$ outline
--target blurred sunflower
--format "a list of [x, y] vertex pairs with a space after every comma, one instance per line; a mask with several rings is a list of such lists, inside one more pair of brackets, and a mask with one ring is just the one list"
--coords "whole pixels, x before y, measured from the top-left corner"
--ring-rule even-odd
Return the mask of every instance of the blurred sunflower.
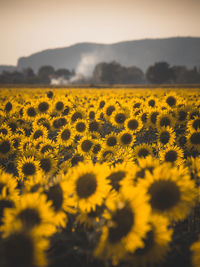
[[136, 139], [136, 138], [130, 130], [129, 131], [125, 130], [124, 130], [118, 134], [118, 136], [119, 144], [123, 147], [132, 147], [132, 146], [134, 143]]
[[175, 221], [182, 220], [187, 217], [191, 209], [194, 205], [196, 196], [195, 184], [190, 178], [188, 171], [185, 167], [180, 166], [179, 168], [173, 167], [166, 163], [161, 165], [153, 170], [153, 173], [149, 172], [146, 172], [146, 179], [140, 180], [138, 183], [138, 187], [146, 190], [150, 197], [149, 204], [151, 205], [153, 213], [162, 215], [169, 218], [171, 221]]
[[40, 98], [35, 104], [36, 107], [38, 112], [41, 113], [49, 113], [50, 115], [51, 103], [49, 99], [45, 97], [46, 98], [42, 97], [44, 98]]
[[170, 243], [172, 239], [172, 233], [173, 233], [172, 229], [168, 228], [169, 224], [168, 219], [158, 215], [152, 215], [150, 221], [151, 229], [148, 231], [144, 239], [143, 238], [144, 243], [144, 247], [142, 248], [137, 249], [131, 256], [131, 254], [127, 254], [127, 260], [134, 266], [143, 266], [154, 265], [162, 262], [165, 258], [170, 249]]
[[37, 106], [36, 108], [35, 104], [29, 104], [25, 106], [23, 110], [23, 119], [26, 121], [33, 121], [37, 115]]
[[8, 158], [9, 156], [13, 151], [13, 140], [9, 137], [11, 136], [4, 136], [1, 132], [0, 137], [0, 159], [3, 158]]
[[79, 142], [77, 148], [78, 153], [81, 155], [86, 156], [90, 156], [92, 148], [93, 148], [93, 141], [91, 137], [87, 136], [83, 137]]
[[13, 230], [4, 240], [3, 238], [3, 261], [7, 264], [5, 265], [10, 267], [13, 266], [28, 267], [26, 266], [33, 267], [31, 266], [38, 267], [46, 267], [47, 265], [47, 259], [45, 253], [45, 251], [49, 248], [49, 244], [48, 240], [40, 237], [30, 232], [22, 231], [18, 232]]
[[48, 131], [44, 126], [40, 125], [38, 126], [36, 126], [34, 127], [32, 132], [31, 137], [33, 140], [37, 140], [39, 138], [47, 138], [48, 134]]
[[145, 158], [150, 155], [153, 156], [153, 152], [152, 147], [153, 146], [143, 143], [142, 144], [135, 146], [133, 150], [133, 154], [136, 160], [140, 158]]
[[123, 259], [126, 255], [127, 252], [134, 252], [135, 250], [144, 246], [143, 239], [150, 228], [149, 224], [150, 212], [150, 206], [147, 204], [148, 198], [145, 194], [144, 190], [140, 190], [139, 192], [136, 188], [132, 190], [131, 194], [121, 195], [121, 194], [117, 196], [108, 198], [106, 202], [107, 210], [104, 215], [107, 221], [104, 227], [103, 225], [102, 233], [100, 238], [99, 243], [95, 249], [94, 256], [106, 261], [111, 260], [113, 264], [118, 264], [119, 260]]
[[81, 119], [80, 119], [76, 120], [76, 121], [73, 126], [74, 126], [75, 131], [75, 135], [80, 134], [78, 135], [83, 135], [87, 132], [88, 128], [88, 125], [85, 120]]
[[195, 116], [192, 120], [189, 120], [187, 125], [187, 129], [191, 134], [191, 132], [195, 132], [199, 130], [200, 130], [200, 118], [199, 116]]
[[103, 140], [105, 147], [106, 148], [111, 148], [109, 147], [113, 148], [118, 146], [118, 135], [115, 133], [111, 133], [107, 135], [106, 135], [104, 139]]
[[200, 151], [200, 130], [198, 130], [194, 132], [190, 132], [186, 135], [187, 141], [187, 147], [190, 149], [196, 149], [199, 153]]
[[161, 129], [159, 128], [164, 127], [170, 126], [169, 127], [173, 128], [175, 123], [175, 118], [169, 113], [165, 112], [161, 112], [157, 117], [156, 124], [157, 129]]
[[190, 250], [192, 253], [192, 266], [195, 267], [199, 267], [200, 265], [200, 242], [199, 240], [195, 242], [191, 245]]
[[40, 163], [40, 165], [39, 165], [43, 175], [51, 176], [52, 175], [55, 173], [56, 173], [57, 169], [57, 160], [55, 156], [51, 153], [45, 152], [47, 153], [37, 155], [37, 158]]
[[116, 108], [114, 112], [113, 110], [111, 117], [110, 122], [115, 126], [119, 128], [123, 128], [124, 126], [124, 124], [126, 120], [129, 116], [129, 112], [130, 113], [128, 109], [117, 108], [117, 110]]
[[59, 145], [68, 146], [72, 144], [74, 139], [74, 132], [72, 128], [70, 127], [72, 126], [67, 125], [65, 126], [63, 126], [58, 133], [57, 138], [57, 144]]

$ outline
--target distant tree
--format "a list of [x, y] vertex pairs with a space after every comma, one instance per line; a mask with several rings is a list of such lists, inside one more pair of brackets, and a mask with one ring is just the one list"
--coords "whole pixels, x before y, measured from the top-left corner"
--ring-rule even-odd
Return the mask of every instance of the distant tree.
[[173, 72], [168, 63], [166, 62], [156, 62], [154, 65], [149, 67], [146, 72], [146, 78], [150, 83], [154, 83], [158, 84], [163, 83], [170, 83], [173, 79]]
[[72, 73], [67, 69], [61, 68], [63, 69], [59, 69], [55, 71], [55, 76], [58, 77], [62, 77], [66, 79], [69, 79], [71, 77]]
[[51, 66], [43, 66], [39, 68], [38, 73], [38, 78], [41, 83], [45, 83], [46, 84], [50, 83], [50, 76], [53, 76], [55, 73], [55, 71], [53, 67]]
[[25, 68], [27, 69], [23, 69], [24, 81], [24, 83], [29, 84], [34, 84], [39, 82], [39, 80], [35, 73], [34, 72], [31, 68]]
[[114, 61], [111, 61], [113, 62], [107, 63], [103, 62], [96, 65], [93, 72], [93, 81], [99, 83], [107, 83], [111, 84], [118, 83], [139, 83], [144, 82], [144, 73], [139, 68], [135, 67], [131, 67], [125, 68], [127, 67], [121, 66], [118, 62]]

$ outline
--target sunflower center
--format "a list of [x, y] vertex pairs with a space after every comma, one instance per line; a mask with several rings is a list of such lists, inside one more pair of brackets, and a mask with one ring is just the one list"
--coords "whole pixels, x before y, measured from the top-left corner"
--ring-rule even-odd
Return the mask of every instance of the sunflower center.
[[126, 119], [126, 117], [124, 113], [118, 113], [117, 115], [116, 113], [115, 119], [116, 123], [122, 124], [122, 122], [123, 124]]
[[102, 109], [105, 105], [105, 101], [103, 99], [101, 102], [100, 100], [99, 108]]
[[51, 169], [52, 164], [51, 166], [51, 160], [48, 158], [43, 158], [45, 159], [41, 159], [40, 162], [40, 166], [44, 172], [48, 173]]
[[33, 139], [38, 139], [39, 137], [43, 136], [43, 131], [41, 130], [36, 130], [33, 136]]
[[29, 117], [35, 117], [36, 115], [36, 111], [34, 107], [30, 107], [29, 109], [28, 107], [27, 113]]
[[56, 110], [58, 111], [62, 111], [64, 107], [64, 106], [63, 102], [59, 101], [56, 103]]
[[86, 152], [90, 151], [91, 148], [93, 144], [90, 140], [84, 140], [81, 145], [81, 147], [82, 151]]
[[49, 104], [46, 102], [41, 102], [40, 104], [39, 102], [38, 108], [40, 112], [46, 112], [49, 108]]
[[35, 164], [30, 162], [31, 163], [25, 163], [22, 168], [22, 171], [24, 175], [32, 175], [36, 173], [36, 169]]
[[71, 133], [69, 129], [65, 129], [62, 133], [61, 135], [61, 139], [65, 141], [70, 139]]
[[118, 172], [114, 172], [110, 174], [107, 178], [109, 181], [110, 179], [110, 183], [115, 190], [118, 191], [119, 191], [120, 188], [120, 184], [119, 184], [122, 179], [126, 176], [126, 172], [124, 171], [116, 171]]
[[97, 121], [93, 121], [89, 123], [89, 131], [93, 132], [94, 131], [98, 131], [99, 129], [99, 123]]
[[181, 193], [178, 186], [177, 186], [175, 182], [168, 180], [158, 180], [160, 181], [155, 181], [150, 187], [148, 191], [148, 192], [150, 195], [150, 203], [152, 207], [153, 208], [158, 210], [163, 211], [167, 210], [173, 207], [177, 204], [181, 197]]
[[98, 153], [101, 149], [101, 145], [99, 144], [95, 144], [92, 151], [94, 154], [98, 154]]
[[165, 131], [161, 133], [160, 136], [160, 142], [165, 145], [166, 144], [169, 142], [170, 136], [169, 132]]
[[176, 151], [175, 150], [172, 150], [168, 151], [165, 155], [165, 161], [170, 162], [175, 162], [176, 161], [178, 156]]
[[16, 233], [12, 234], [5, 240], [4, 249], [4, 253], [6, 262], [6, 266], [16, 266], [25, 267], [29, 266], [31, 267], [35, 266], [34, 261], [34, 256], [35, 250], [34, 246], [33, 241], [30, 236], [27, 235], [23, 232], [19, 232], [21, 233]]
[[5, 140], [2, 142], [1, 141], [0, 148], [0, 153], [5, 154], [9, 152], [11, 147], [9, 141]]
[[9, 101], [5, 106], [5, 110], [6, 112], [10, 112], [12, 109], [12, 105]]
[[179, 116], [179, 121], [184, 121], [185, 120], [187, 116], [187, 112], [182, 110], [181, 111], [180, 110], [178, 114]]
[[144, 158], [150, 154], [148, 150], [145, 148], [141, 148], [138, 153], [138, 156], [139, 158], [144, 157]]
[[52, 201], [54, 210], [57, 212], [58, 211], [61, 209], [63, 202], [63, 192], [61, 187], [58, 183], [57, 185], [55, 185], [49, 188], [49, 190], [45, 192], [47, 196], [47, 199]]
[[110, 136], [107, 140], [107, 145], [113, 147], [111, 146], [115, 146], [117, 143], [116, 137], [111, 136], [111, 138]]
[[48, 91], [47, 94], [47, 95], [48, 98], [52, 98], [53, 96], [53, 92], [52, 91]]
[[110, 228], [109, 226], [108, 240], [109, 238], [110, 243], [116, 243], [118, 242], [129, 233], [134, 223], [134, 214], [132, 210], [129, 205], [127, 205], [119, 210], [118, 208], [112, 216], [112, 220], [113, 224]]
[[166, 100], [167, 104], [170, 106], [174, 106], [176, 104], [176, 100], [173, 96], [169, 96]]
[[193, 123], [192, 125], [195, 130], [198, 130], [200, 127], [200, 119], [196, 119]]
[[166, 126], [164, 127], [169, 126], [170, 126], [171, 121], [170, 120], [168, 117], [162, 117], [160, 121], [160, 125], [161, 127]]
[[39, 214], [37, 210], [33, 208], [27, 208], [23, 210], [18, 214], [18, 217], [22, 222], [26, 228], [31, 228], [35, 226], [40, 224], [41, 223], [41, 219]]
[[13, 201], [4, 199], [1, 199], [0, 202], [0, 227], [3, 223], [2, 221], [4, 214], [4, 209], [7, 208], [13, 208], [14, 206], [14, 205]]
[[155, 105], [155, 100], [152, 99], [148, 102], [149, 106], [154, 107]]
[[160, 114], [158, 112], [154, 112], [152, 113], [150, 118], [152, 123], [155, 124], [157, 119], [157, 116]]
[[79, 198], [87, 198], [94, 194], [96, 190], [97, 186], [97, 182], [95, 174], [91, 173], [88, 173], [81, 175], [76, 182], [76, 191]]
[[195, 145], [199, 145], [200, 143], [200, 132], [196, 132], [192, 134], [190, 138], [191, 143]]
[[107, 116], [111, 116], [111, 115], [115, 109], [115, 107], [113, 106], [109, 106], [106, 110], [106, 114]]
[[137, 120], [133, 119], [129, 121], [128, 124], [128, 128], [131, 130], [136, 130], [138, 128], [138, 124], [139, 125]]
[[78, 111], [74, 113], [71, 118], [71, 121], [74, 122], [78, 119], [82, 119], [83, 117], [81, 113], [82, 112], [78, 112]]
[[78, 124], [77, 122], [76, 129], [78, 132], [84, 132], [86, 128], [86, 127], [85, 123], [81, 122], [79, 122]]
[[147, 113], [143, 113], [141, 117], [142, 122], [145, 123], [147, 120]]
[[128, 133], [126, 133], [122, 135], [121, 138], [121, 142], [126, 145], [130, 144], [132, 140], [132, 135]]
[[94, 111], [90, 111], [89, 113], [89, 117], [90, 119], [94, 119], [95, 117], [95, 112]]

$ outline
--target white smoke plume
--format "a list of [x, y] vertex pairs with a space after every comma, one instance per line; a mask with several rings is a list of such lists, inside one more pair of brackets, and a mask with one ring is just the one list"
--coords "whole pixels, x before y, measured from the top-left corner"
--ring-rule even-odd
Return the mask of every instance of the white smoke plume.
[[86, 80], [92, 77], [92, 75], [95, 65], [99, 62], [100, 58], [98, 53], [94, 51], [94, 52], [89, 53], [85, 53], [81, 55], [81, 57], [80, 61], [77, 66], [75, 72], [76, 74], [73, 76], [68, 80], [64, 79], [63, 77], [53, 78], [51, 80], [51, 84], [54, 85], [60, 85], [69, 84], [83, 80]]

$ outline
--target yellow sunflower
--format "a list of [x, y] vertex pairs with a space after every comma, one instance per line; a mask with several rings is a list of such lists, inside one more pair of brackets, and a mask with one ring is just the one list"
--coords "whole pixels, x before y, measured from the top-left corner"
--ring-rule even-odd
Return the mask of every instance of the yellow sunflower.
[[161, 148], [166, 146], [167, 145], [172, 145], [174, 143], [175, 139], [175, 133], [173, 129], [168, 126], [166, 127], [164, 127], [160, 128], [158, 133], [157, 138], [158, 146]]
[[172, 146], [168, 145], [165, 150], [160, 150], [159, 153], [159, 157], [162, 162], [165, 162], [170, 163], [176, 165], [181, 165], [183, 163], [184, 159], [184, 154], [182, 149], [177, 146]]
[[23, 158], [19, 158], [17, 164], [17, 168], [19, 176], [18, 178], [21, 180], [24, 180], [24, 178], [27, 178], [31, 176], [35, 176], [40, 170], [39, 171], [40, 162], [32, 157], [21, 157]]
[[78, 206], [81, 211], [85, 212], [85, 211], [89, 212], [95, 209], [97, 205], [101, 205], [106, 197], [110, 189], [110, 187], [106, 178], [108, 170], [108, 167], [105, 165], [96, 164], [95, 166], [91, 163], [84, 164], [80, 162], [77, 167], [72, 168], [66, 175], [71, 183], [71, 192], [73, 195], [74, 201]]
[[195, 242], [191, 245], [190, 250], [192, 253], [192, 266], [195, 267], [199, 267], [200, 265], [200, 242], [199, 240]]
[[135, 146], [133, 150], [133, 153], [136, 160], [140, 158], [146, 158], [146, 157], [151, 155], [152, 156], [153, 156], [153, 152], [152, 147], [153, 146], [143, 143], [142, 144]]
[[65, 126], [63, 126], [58, 133], [57, 138], [57, 143], [58, 145], [69, 146], [73, 143], [74, 139], [74, 133], [72, 128], [70, 127], [72, 126], [67, 125]]
[[181, 166], [178, 168], [165, 163], [154, 169], [152, 174], [149, 170], [146, 174], [146, 179], [141, 180], [138, 182], [138, 186], [146, 190], [150, 197], [149, 204], [151, 205], [153, 213], [162, 215], [169, 218], [171, 221], [175, 221], [182, 220], [187, 217], [195, 203], [195, 199], [197, 195], [194, 182], [190, 178], [187, 168]]
[[13, 145], [13, 140], [9, 137], [11, 136], [5, 136], [2, 134], [0, 134], [0, 158], [8, 158], [8, 156], [12, 153], [14, 148]]

